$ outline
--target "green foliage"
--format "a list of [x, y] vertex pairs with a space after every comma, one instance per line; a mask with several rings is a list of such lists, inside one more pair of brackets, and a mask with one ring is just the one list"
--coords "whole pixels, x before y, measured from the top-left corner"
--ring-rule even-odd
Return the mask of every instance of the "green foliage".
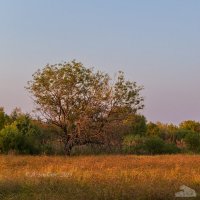
[[[120, 129], [118, 130], [114, 124], [109, 131], [113, 130], [117, 133], [110, 134], [108, 138], [109, 142], [107, 146], [100, 144], [81, 145], [80, 147], [74, 147], [72, 153], [73, 155], [113, 153], [143, 154], [149, 154], [153, 155], [158, 154], [171, 154], [183, 152], [189, 152], [200, 153], [200, 133], [198, 132], [198, 122], [188, 121], [181, 123], [179, 127], [172, 124], [153, 123], [149, 123], [146, 126], [146, 120], [144, 116], [134, 114], [129, 116], [124, 122], [125, 126], [122, 127], [124, 134], [119, 137], [123, 137], [123, 142], [118, 144], [116, 144], [115, 137]], [[57, 154], [63, 154], [64, 152], [61, 145], [60, 136], [62, 136], [60, 129], [47, 123], [45, 123], [40, 120], [34, 120], [28, 115], [23, 114], [19, 109], [15, 110], [10, 116], [6, 115], [2, 108], [0, 111], [0, 121], [3, 127], [0, 131], [0, 149], [1, 153], [6, 153], [13, 152], [19, 154], [44, 154], [48, 155]], [[132, 130], [126, 135], [126, 125], [129, 131], [130, 126]]]
[[[155, 124], [151, 122], [147, 124], [144, 116], [135, 114], [131, 114], [126, 116], [126, 117], [123, 121], [124, 126], [120, 127], [117, 126], [117, 122], [111, 126], [106, 126], [106, 131], [107, 135], [106, 139], [107, 143], [103, 144], [90, 144], [73, 147], [72, 155], [75, 155], [119, 153], [138, 154], [149, 154], [153, 155], [158, 154], [169, 154], [193, 152], [194, 153], [200, 153], [200, 141], [199, 122], [189, 120], [181, 123], [179, 127], [172, 124], [163, 124], [159, 122]], [[58, 155], [64, 153], [63, 146], [61, 142], [63, 132], [56, 126], [52, 126], [51, 123], [43, 123], [40, 119], [34, 120], [28, 115], [23, 114], [20, 109], [15, 109], [9, 116], [5, 113], [3, 108], [0, 109], [0, 122], [1, 126], [0, 135], [0, 153], [9, 153], [11, 152], [19, 154], [35, 154]], [[123, 109], [119, 112], [114, 112], [109, 119], [116, 118], [119, 114], [121, 118], [124, 114], [124, 111]], [[116, 136], [120, 138], [116, 140]]]
[[0, 130], [2, 130], [5, 126], [6, 125], [9, 123], [9, 116], [4, 112], [4, 108], [0, 107]]
[[177, 147], [174, 143], [165, 143], [165, 145], [163, 151], [164, 154], [172, 154], [181, 153], [181, 149]]
[[188, 148], [190, 150], [194, 152], [200, 152], [200, 133], [194, 132], [195, 131], [190, 131], [190, 133], [189, 131], [185, 137], [185, 141]]
[[0, 146], [1, 152], [6, 153], [7, 153], [11, 150], [15, 150], [17, 148], [19, 140], [20, 140], [20, 139], [19, 135], [20, 137], [19, 131], [16, 126], [16, 124], [11, 124], [13, 125], [9, 125], [5, 127], [5, 128], [0, 131]]
[[139, 135], [142, 136], [146, 135], [147, 129], [146, 118], [142, 115], [135, 115], [132, 117], [131, 124], [131, 134], [135, 135]]
[[192, 131], [196, 132], [200, 132], [200, 122], [192, 121], [193, 120], [189, 120], [182, 122], [179, 126], [180, 129]]
[[77, 62], [73, 60], [72, 62], [45, 66], [43, 70], [38, 70], [33, 76], [33, 80], [29, 81], [27, 89], [33, 96], [38, 111], [43, 114], [44, 118], [49, 122], [60, 128], [63, 132], [62, 137], [66, 154], [70, 154], [72, 148], [77, 145], [85, 145], [89, 143], [102, 143], [105, 139], [104, 135], [110, 127], [117, 126], [122, 126], [125, 120], [131, 115], [136, 114], [136, 112], [144, 107], [143, 102], [144, 98], [140, 96], [140, 92], [144, 87], [137, 86], [136, 82], [126, 81], [123, 72], [119, 72], [116, 80], [113, 84], [109, 75], [99, 71], [95, 72], [93, 69], [84, 67], [82, 63]]
[[125, 137], [123, 143], [123, 151], [124, 153], [141, 154], [149, 154], [153, 155], [158, 154], [171, 154], [180, 153], [180, 149], [174, 144], [170, 143], [167, 143], [163, 140], [157, 136], [143, 137], [142, 137], [138, 135], [134, 136], [135, 135], [129, 135]]
[[23, 115], [19, 117], [18, 117], [15, 122], [16, 122], [16, 125], [18, 129], [22, 135], [27, 135], [31, 136], [32, 135], [37, 134], [36, 128], [33, 125], [29, 116], [27, 115]]
[[24, 115], [21, 110], [21, 109], [16, 107], [12, 112], [9, 117], [10, 117], [10, 123], [13, 123], [14, 122], [19, 118], [23, 116], [24, 116]]
[[154, 123], [151, 122], [147, 124], [147, 135], [150, 136], [158, 136], [162, 133], [161, 132], [158, 125]]
[[152, 137], [147, 138], [145, 142], [145, 147], [148, 153], [151, 154], [162, 154], [165, 150], [165, 142], [160, 138], [156, 136], [152, 136]]
[[157, 125], [160, 131], [160, 132], [159, 136], [163, 139], [169, 141], [171, 143], [176, 143], [176, 138], [177, 140], [176, 136], [178, 129], [179, 128], [175, 125], [171, 124], [163, 124], [159, 122], [155, 125]]
[[3, 108], [0, 107], [0, 151], [7, 154], [11, 151], [22, 154], [58, 154], [64, 152], [69, 155], [73, 151], [74, 154], [90, 153], [117, 152], [143, 154], [150, 154], [177, 153], [185, 151], [190, 152], [200, 153], [200, 122], [190, 120], [184, 121], [178, 126], [172, 124], [168, 124], [147, 122], [145, 116], [137, 114], [139, 110], [143, 109], [143, 105], [144, 98], [140, 96], [140, 91], [144, 88], [137, 85], [136, 82], [127, 81], [123, 72], [119, 72], [114, 82], [109, 75], [100, 71], [96, 71], [92, 68], [86, 68], [82, 63], [74, 61], [61, 63], [53, 65], [47, 65], [42, 69], [33, 74], [33, 80], [29, 81], [27, 89], [32, 95], [36, 106], [36, 110], [45, 118], [34, 120], [28, 115], [24, 115], [19, 108], [14, 109], [10, 116], [5, 113]]
[[180, 153], [180, 150], [175, 144], [171, 143], [167, 143], [162, 139], [157, 136], [151, 136], [153, 137], [146, 138], [145, 143], [145, 148], [147, 152], [147, 154], [153, 154], [151, 155], [160, 154], [171, 154]]
[[144, 146], [145, 137], [143, 137], [139, 135], [128, 135], [124, 137], [123, 144], [123, 149], [122, 149], [124, 153], [139, 154], [144, 154], [145, 152], [145, 144]]
[[40, 144], [38, 138], [39, 133], [37, 129], [31, 125], [31, 122], [28, 116], [22, 116], [13, 123], [12, 124], [7, 126], [3, 129], [0, 132], [0, 146], [1, 152], [5, 153], [9, 153], [11, 151], [22, 154], [36, 154], [40, 152]]
[[176, 140], [180, 141], [185, 139], [186, 136], [192, 132], [193, 132], [193, 131], [182, 129], [178, 129], [175, 134], [176, 136], [175, 135], [176, 139]]

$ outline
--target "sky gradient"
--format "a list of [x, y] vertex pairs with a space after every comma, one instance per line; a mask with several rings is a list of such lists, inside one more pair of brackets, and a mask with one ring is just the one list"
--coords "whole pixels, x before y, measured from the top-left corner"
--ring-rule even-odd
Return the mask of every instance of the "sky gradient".
[[168, 0], [164, 1], [158, 0], [84, 0], [17, 0], [0, 0], [0, 104], [8, 113], [17, 106], [22, 108], [23, 112], [29, 112], [34, 108], [29, 95], [24, 88], [34, 72], [48, 63], [52, 64], [73, 59], [80, 61], [86, 66], [102, 70], [113, 76], [117, 70], [123, 70], [129, 80], [135, 81], [140, 85], [144, 85], [145, 108], [143, 113], [149, 121], [159, 121], [167, 123], [178, 123], [186, 119], [200, 120], [200, 0]]

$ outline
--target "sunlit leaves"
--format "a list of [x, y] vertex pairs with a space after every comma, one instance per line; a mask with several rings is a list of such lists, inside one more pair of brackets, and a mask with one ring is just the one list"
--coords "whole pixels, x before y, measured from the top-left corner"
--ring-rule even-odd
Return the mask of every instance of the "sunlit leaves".
[[33, 80], [29, 82], [27, 88], [32, 95], [36, 104], [37, 108], [44, 117], [47, 120], [61, 128], [65, 134], [65, 142], [71, 142], [72, 138], [78, 143], [77, 141], [88, 141], [88, 137], [95, 138], [93, 137], [105, 133], [103, 129], [106, 123], [112, 123], [112, 121], [117, 121], [120, 123], [131, 114], [135, 114], [138, 110], [143, 108], [143, 99], [140, 95], [140, 91], [144, 88], [137, 86], [135, 82], [126, 81], [123, 72], [119, 72], [118, 77], [115, 83], [111, 85], [111, 79], [109, 75], [100, 71], [95, 72], [93, 68], [85, 68], [82, 63], [74, 61], [67, 63], [66, 62], [53, 65], [46, 65], [43, 70], [38, 70], [33, 76]]

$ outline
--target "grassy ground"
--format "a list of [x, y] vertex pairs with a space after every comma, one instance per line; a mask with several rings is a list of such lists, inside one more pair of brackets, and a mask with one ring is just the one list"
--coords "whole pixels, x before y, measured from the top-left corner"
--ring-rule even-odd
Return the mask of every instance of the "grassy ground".
[[150, 199], [154, 200], [161, 199], [174, 199], [174, 194], [178, 191], [181, 185], [186, 185], [196, 190], [198, 197], [195, 199], [200, 199], [200, 156], [178, 155], [173, 156], [156, 156], [152, 157], [148, 156], [99, 156], [77, 157], [50, 157], [12, 156], [0, 156], [0, 199], [5, 200], [80, 200], [129, 199]]

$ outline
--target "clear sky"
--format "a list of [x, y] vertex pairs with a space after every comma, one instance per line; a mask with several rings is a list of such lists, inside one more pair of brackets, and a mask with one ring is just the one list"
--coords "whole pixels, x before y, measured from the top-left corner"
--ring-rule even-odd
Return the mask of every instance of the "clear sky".
[[62, 61], [69, 61], [75, 58], [87, 66], [105, 71], [112, 75], [119, 70], [123, 70], [126, 74], [128, 79], [135, 81], [140, 85], [144, 85], [145, 107], [144, 113], [148, 120], [155, 121], [178, 123], [183, 120], [189, 119], [200, 120], [200, 5], [200, 1], [194, 0], [74, 0], [0, 0], [0, 104], [9, 112], [16, 106], [21, 107], [23, 111], [31, 111], [33, 107], [32, 102], [24, 87], [35, 71], [48, 63], [53, 64]]

